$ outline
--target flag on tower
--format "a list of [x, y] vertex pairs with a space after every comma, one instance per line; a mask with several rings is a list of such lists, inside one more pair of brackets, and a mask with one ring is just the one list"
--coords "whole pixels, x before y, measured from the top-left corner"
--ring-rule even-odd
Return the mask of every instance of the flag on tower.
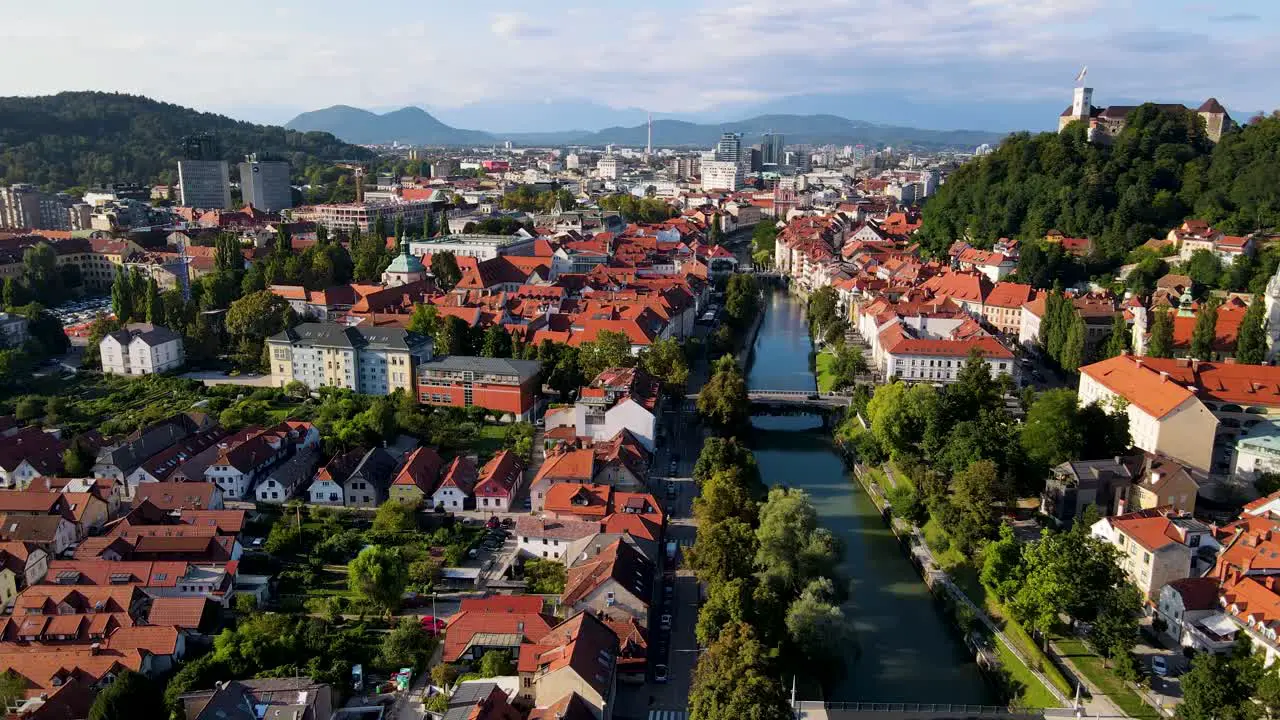
[[1084, 81], [1087, 74], [1087, 65], [1080, 70], [1075, 79], [1076, 84], [1081, 83]]

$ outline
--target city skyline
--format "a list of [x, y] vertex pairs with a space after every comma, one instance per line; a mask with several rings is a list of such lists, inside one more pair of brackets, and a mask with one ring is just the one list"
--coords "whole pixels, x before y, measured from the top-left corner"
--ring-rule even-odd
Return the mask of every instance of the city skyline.
[[7, 94], [32, 95], [84, 88], [129, 92], [257, 122], [283, 123], [296, 113], [342, 103], [377, 111], [417, 104], [453, 124], [502, 131], [501, 107], [548, 105], [543, 123], [566, 129], [606, 124], [642, 111], [720, 119], [757, 111], [779, 111], [797, 95], [809, 98], [807, 113], [839, 105], [832, 98], [848, 97], [849, 117], [881, 95], [903, 95], [927, 114], [945, 114], [948, 107], [992, 107], [986, 129], [1000, 129], [1000, 106], [1017, 103], [1066, 107], [1073, 75], [1086, 63], [1100, 102], [1197, 100], [1214, 95], [1231, 109], [1270, 111], [1278, 82], [1257, 71], [1280, 61], [1276, 11], [1261, 0], [1245, 0], [1224, 8], [1204, 3], [1167, 3], [1139, 0], [1119, 9], [1096, 0], [968, 0], [918, 0], [912, 3], [760, 0], [645, 4], [555, 2], [537, 11], [510, 7], [481, 12], [443, 6], [424, 13], [419, 5], [394, 0], [376, 17], [353, 16], [348, 5], [326, 0], [304, 5], [290, 0], [267, 12], [244, 0], [232, 0], [211, 11], [144, 0], [128, 0], [109, 9], [80, 0], [50, 6], [26, 5], [10, 11], [3, 55], [25, 69], [7, 85]]

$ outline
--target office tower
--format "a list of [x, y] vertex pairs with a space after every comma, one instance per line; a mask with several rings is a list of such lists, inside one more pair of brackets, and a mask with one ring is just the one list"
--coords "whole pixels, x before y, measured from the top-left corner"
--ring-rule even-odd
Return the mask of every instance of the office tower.
[[231, 203], [228, 162], [219, 160], [183, 160], [178, 162], [180, 203], [184, 206], [205, 209], [230, 209]]
[[761, 162], [763, 166], [778, 165], [783, 164], [784, 156], [785, 136], [781, 134], [771, 133], [764, 133], [762, 136], [761, 149]]
[[743, 162], [744, 158], [742, 151], [741, 134], [728, 132], [722, 135], [715, 149], [715, 160], [740, 164]]
[[250, 155], [239, 166], [242, 197], [245, 204], [264, 211], [273, 212], [292, 207], [292, 192], [290, 166], [287, 161], [267, 160], [259, 160], [256, 155]]

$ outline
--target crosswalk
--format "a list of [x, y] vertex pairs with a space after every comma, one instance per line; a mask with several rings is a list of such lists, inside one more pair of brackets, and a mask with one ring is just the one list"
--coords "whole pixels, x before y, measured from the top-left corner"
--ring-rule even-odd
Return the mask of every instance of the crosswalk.
[[650, 710], [648, 718], [651, 720], [688, 720], [688, 710]]

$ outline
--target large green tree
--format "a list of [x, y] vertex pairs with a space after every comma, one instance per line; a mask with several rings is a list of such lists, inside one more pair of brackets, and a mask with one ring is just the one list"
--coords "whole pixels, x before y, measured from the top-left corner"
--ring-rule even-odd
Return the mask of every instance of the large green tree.
[[1189, 352], [1190, 356], [1196, 359], [1205, 360], [1213, 359], [1219, 304], [1213, 300], [1205, 300], [1199, 308], [1192, 334]]
[[405, 586], [407, 565], [399, 549], [390, 547], [371, 545], [363, 549], [349, 565], [348, 570], [349, 588], [356, 596], [389, 616], [399, 607]]
[[736, 624], [725, 628], [714, 643], [700, 655], [689, 692], [690, 720], [792, 720], [793, 713], [782, 683], [769, 657], [769, 651], [757, 638], [750, 625]]
[[168, 716], [159, 687], [144, 675], [130, 670], [125, 670], [103, 689], [98, 694], [90, 708], [88, 716], [89, 720], [163, 720]]
[[1238, 363], [1245, 364], [1261, 364], [1265, 362], [1267, 349], [1266, 344], [1267, 319], [1265, 315], [1265, 303], [1262, 297], [1255, 297], [1250, 304], [1238, 332], [1235, 358]]
[[725, 433], [732, 433], [744, 429], [750, 421], [750, 401], [745, 379], [739, 370], [735, 361], [730, 356], [726, 356], [716, 363], [715, 370], [708, 382], [701, 389], [696, 404], [700, 415], [713, 426]]
[[684, 349], [676, 339], [669, 338], [656, 341], [640, 352], [639, 366], [647, 373], [661, 382], [664, 391], [672, 395], [683, 394], [689, 375], [689, 368]]
[[635, 358], [631, 352], [631, 342], [627, 335], [619, 331], [601, 330], [592, 341], [582, 343], [578, 348], [578, 365], [583, 375], [589, 382], [604, 370], [614, 367], [629, 367], [635, 365]]
[[1162, 308], [1156, 308], [1151, 312], [1154, 316], [1151, 328], [1151, 332], [1146, 351], [1147, 355], [1157, 358], [1173, 358], [1173, 322], [1171, 313]]
[[447, 250], [432, 254], [430, 262], [430, 271], [440, 289], [446, 292], [451, 291], [461, 279], [462, 275], [455, 254]]

